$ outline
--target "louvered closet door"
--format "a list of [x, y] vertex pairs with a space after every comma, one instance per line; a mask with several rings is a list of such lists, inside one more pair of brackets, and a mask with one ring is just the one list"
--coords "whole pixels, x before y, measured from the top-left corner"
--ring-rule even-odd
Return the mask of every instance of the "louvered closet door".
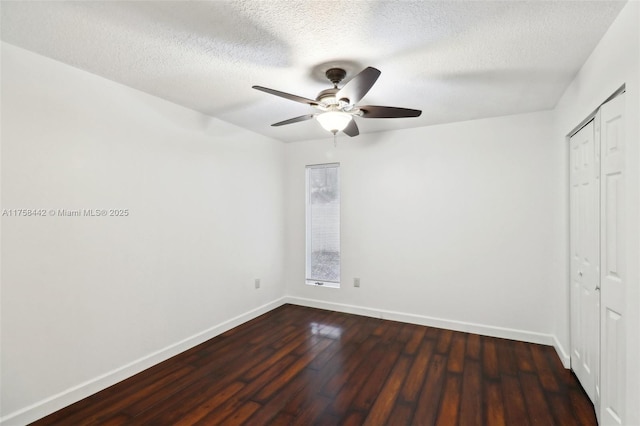
[[570, 138], [570, 196], [571, 230], [570, 242], [571, 256], [571, 366], [591, 400], [595, 403], [597, 396], [596, 387], [599, 362], [599, 294], [597, 290], [599, 279], [598, 263], [599, 259], [599, 169], [594, 119]]

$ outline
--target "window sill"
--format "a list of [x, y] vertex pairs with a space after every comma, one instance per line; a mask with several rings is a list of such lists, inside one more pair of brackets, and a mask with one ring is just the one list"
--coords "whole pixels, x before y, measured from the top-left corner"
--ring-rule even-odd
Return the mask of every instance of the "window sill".
[[340, 283], [338, 282], [317, 281], [313, 280], [306, 280], [306, 284], [312, 286], [319, 287], [336, 288], [340, 288]]

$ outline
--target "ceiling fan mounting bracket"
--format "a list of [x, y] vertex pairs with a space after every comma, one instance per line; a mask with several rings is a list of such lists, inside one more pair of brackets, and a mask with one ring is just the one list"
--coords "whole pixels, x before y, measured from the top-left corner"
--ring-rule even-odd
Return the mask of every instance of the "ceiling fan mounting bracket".
[[335, 87], [346, 77], [346, 72], [344, 69], [340, 68], [329, 68], [325, 73], [326, 77], [333, 83]]

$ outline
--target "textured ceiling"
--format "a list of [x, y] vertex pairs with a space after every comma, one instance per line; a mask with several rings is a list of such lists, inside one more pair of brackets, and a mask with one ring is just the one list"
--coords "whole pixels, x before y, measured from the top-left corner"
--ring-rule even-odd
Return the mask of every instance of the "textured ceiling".
[[422, 117], [401, 119], [358, 119], [361, 133], [420, 126], [553, 108], [561, 95], [625, 3], [614, 1], [457, 1], [435, 2], [399, 0], [391, 1], [318, 0], [256, 1], [2, 1], [0, 10], [2, 40], [260, 133], [287, 142], [331, 136], [313, 120], [274, 128], [271, 123], [311, 112], [310, 107], [250, 89], [252, 85], [260, 85], [311, 98], [331, 84], [320, 76], [329, 65], [343, 65], [352, 75], [368, 65], [382, 70], [382, 76], [361, 103], [423, 109]]

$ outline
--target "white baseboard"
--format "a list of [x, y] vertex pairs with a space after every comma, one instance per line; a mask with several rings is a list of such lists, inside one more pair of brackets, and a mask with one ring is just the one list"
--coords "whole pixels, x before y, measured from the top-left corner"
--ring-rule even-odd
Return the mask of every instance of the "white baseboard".
[[399, 312], [345, 304], [336, 303], [304, 298], [287, 296], [284, 303], [354, 314], [376, 318], [385, 319], [421, 325], [483, 335], [488, 336], [548, 345], [555, 348], [564, 366], [568, 369], [568, 358], [561, 345], [554, 335], [528, 331], [480, 324]]
[[571, 365], [570, 364], [570, 356], [566, 351], [555, 335], [553, 337], [553, 345], [563, 365], [566, 369], [570, 369]]
[[30, 423], [76, 402], [174, 356], [229, 330], [276, 308], [286, 303], [284, 297], [258, 307], [207, 329], [116, 369], [45, 399], [34, 404], [0, 418], [0, 426], [20, 426]]

